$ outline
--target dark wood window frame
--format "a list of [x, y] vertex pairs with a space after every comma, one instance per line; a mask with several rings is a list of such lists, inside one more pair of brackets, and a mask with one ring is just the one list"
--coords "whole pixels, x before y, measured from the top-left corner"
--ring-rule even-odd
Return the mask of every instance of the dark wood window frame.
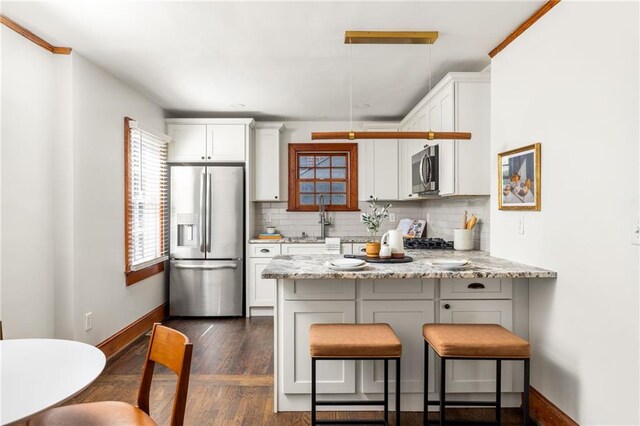
[[[318, 203], [303, 205], [300, 201], [300, 183], [309, 182], [314, 182], [314, 186], [317, 182], [346, 182], [346, 205], [340, 205], [326, 204], [326, 211], [359, 211], [358, 204], [358, 152], [356, 143], [295, 143], [289, 145], [289, 164], [288, 187], [289, 196], [288, 203], [288, 211], [318, 211]], [[306, 155], [313, 156], [321, 156], [324, 154], [328, 156], [337, 154], [346, 155], [347, 159], [346, 170], [346, 177], [342, 179], [335, 178], [325, 179], [314, 178], [308, 179], [300, 177], [299, 167], [299, 157]], [[322, 168], [332, 168], [330, 167], [319, 167]]]
[[[165, 266], [165, 262], [160, 262], [135, 271], [131, 270], [131, 265], [129, 257], [129, 224], [131, 220], [131, 213], [129, 209], [130, 201], [130, 181], [131, 177], [130, 162], [130, 155], [131, 131], [130, 122], [135, 120], [125, 116], [124, 123], [124, 148], [125, 188], [125, 202], [124, 206], [125, 212], [125, 280], [127, 286], [134, 284], [159, 273], [164, 272]], [[164, 241], [165, 227], [161, 227], [161, 240]], [[165, 214], [161, 212], [161, 217]]]

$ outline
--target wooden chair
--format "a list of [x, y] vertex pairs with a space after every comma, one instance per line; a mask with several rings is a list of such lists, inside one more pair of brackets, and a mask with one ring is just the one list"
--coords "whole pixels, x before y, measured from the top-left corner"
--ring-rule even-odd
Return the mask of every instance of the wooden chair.
[[28, 425], [32, 426], [49, 425], [90, 426], [125, 425], [156, 425], [149, 415], [149, 408], [150, 390], [154, 368], [156, 362], [172, 370], [177, 376], [177, 381], [172, 412], [170, 422], [170, 426], [183, 426], [189, 379], [192, 354], [192, 345], [184, 334], [156, 323], [153, 327], [138, 394], [137, 407], [123, 402], [105, 401], [64, 406], [49, 410], [36, 416], [29, 421]]

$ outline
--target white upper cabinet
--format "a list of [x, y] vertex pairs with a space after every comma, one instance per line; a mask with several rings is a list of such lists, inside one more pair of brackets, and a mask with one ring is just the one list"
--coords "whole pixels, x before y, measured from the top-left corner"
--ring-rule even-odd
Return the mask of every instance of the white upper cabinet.
[[280, 191], [280, 147], [281, 135], [284, 127], [281, 123], [275, 124], [258, 123], [256, 126], [255, 137], [255, 153], [254, 157], [255, 161], [254, 166], [255, 192], [254, 201], [281, 201], [282, 197]]
[[169, 145], [168, 161], [175, 162], [223, 163], [224, 162], [237, 163], [246, 161], [246, 152], [249, 134], [249, 130], [253, 125], [253, 119], [167, 119], [167, 133], [173, 139]]
[[490, 174], [493, 169], [490, 157], [489, 141], [490, 73], [463, 72], [465, 73], [449, 73], [427, 95], [401, 122], [401, 128], [408, 131], [413, 130], [414, 122], [418, 131], [443, 131], [472, 132], [472, 140], [419, 140], [417, 146], [402, 140], [407, 146], [401, 145], [399, 163], [400, 182], [399, 187], [401, 199], [412, 199], [408, 196], [411, 186], [411, 156], [420, 150], [426, 144], [439, 144], [439, 192], [440, 196], [461, 195], [490, 195]]
[[168, 124], [168, 134], [171, 138], [171, 142], [168, 147], [168, 155], [169, 161], [180, 162], [201, 162], [206, 160], [206, 125], [196, 125]]
[[245, 126], [241, 124], [207, 124], [207, 161], [218, 162], [241, 162], [245, 161]]
[[[398, 183], [399, 179], [398, 170], [398, 140], [390, 139], [374, 139], [361, 141], [358, 146], [359, 166], [359, 184], [358, 197], [360, 201], [367, 201], [376, 197], [381, 200], [398, 200]], [[394, 131], [397, 129], [366, 129], [372, 131], [377, 130]]]

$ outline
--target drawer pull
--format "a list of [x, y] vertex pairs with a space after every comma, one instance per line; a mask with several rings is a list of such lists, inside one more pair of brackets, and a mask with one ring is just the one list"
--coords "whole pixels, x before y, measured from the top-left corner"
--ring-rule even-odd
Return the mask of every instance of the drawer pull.
[[269, 253], [270, 251], [271, 250], [267, 249], [264, 248], [259, 251], [262, 253]]
[[485, 285], [481, 283], [470, 283], [468, 286], [469, 289], [484, 289], [485, 287]]

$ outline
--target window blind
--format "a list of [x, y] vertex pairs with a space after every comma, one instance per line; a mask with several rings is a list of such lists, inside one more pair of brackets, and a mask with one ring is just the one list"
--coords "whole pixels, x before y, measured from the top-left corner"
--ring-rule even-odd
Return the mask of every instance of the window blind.
[[136, 271], [163, 261], [167, 259], [168, 241], [166, 229], [167, 219], [167, 144], [169, 137], [145, 126], [141, 123], [131, 120], [129, 124], [128, 153], [127, 217], [127, 272]]

